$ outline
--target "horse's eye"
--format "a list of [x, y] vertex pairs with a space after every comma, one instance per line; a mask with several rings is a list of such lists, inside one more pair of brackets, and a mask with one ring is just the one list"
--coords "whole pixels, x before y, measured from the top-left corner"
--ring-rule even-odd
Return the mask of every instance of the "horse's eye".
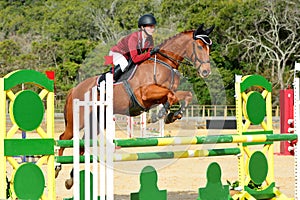
[[204, 48], [202, 46], [198, 46], [198, 49], [201, 50]]

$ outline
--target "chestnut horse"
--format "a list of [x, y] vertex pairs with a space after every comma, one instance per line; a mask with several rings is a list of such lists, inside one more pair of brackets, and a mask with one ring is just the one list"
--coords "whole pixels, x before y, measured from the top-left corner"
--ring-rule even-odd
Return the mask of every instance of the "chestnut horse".
[[[177, 91], [180, 81], [180, 75], [178, 69], [180, 64], [189, 64], [196, 68], [198, 75], [205, 78], [211, 73], [209, 54], [210, 52], [210, 47], [212, 43], [208, 36], [212, 31], [214, 26], [203, 31], [203, 24], [196, 30], [186, 31], [178, 34], [168, 39], [160, 45], [160, 49], [158, 53], [136, 67], [132, 76], [127, 80], [120, 82], [114, 84], [114, 88], [113, 108], [114, 114], [121, 114], [131, 116], [137, 116], [155, 106], [163, 104], [163, 108], [159, 113], [159, 117], [165, 117], [165, 122], [170, 123], [181, 118], [185, 108], [192, 99], [192, 93], [189, 91]], [[71, 89], [67, 97], [66, 101], [64, 114], [65, 118], [65, 129], [64, 133], [60, 135], [60, 140], [70, 140], [73, 136], [73, 99], [84, 100], [84, 94], [92, 88], [97, 85], [97, 76], [86, 79], [75, 87]], [[182, 100], [183, 103], [177, 112], [168, 114], [170, 106]], [[80, 114], [80, 123], [79, 127], [83, 129], [83, 114]], [[59, 152], [59, 156], [63, 155], [64, 148], [60, 148]], [[184, 61], [186, 58], [189, 62]], [[83, 109], [79, 112], [83, 112]]]

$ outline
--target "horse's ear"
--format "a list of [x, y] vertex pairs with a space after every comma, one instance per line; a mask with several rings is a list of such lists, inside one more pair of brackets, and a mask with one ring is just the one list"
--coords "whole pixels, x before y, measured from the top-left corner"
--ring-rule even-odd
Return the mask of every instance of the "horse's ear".
[[199, 27], [198, 26], [197, 33], [199, 30], [199, 32], [203, 30], [204, 24], [203, 22]]
[[196, 31], [195, 30], [193, 35], [195, 40], [197, 34], [198, 35], [199, 35], [203, 33], [203, 31], [204, 23], [202, 23], [198, 28]]
[[216, 25], [212, 25], [211, 27], [204, 31], [207, 36], [212, 32], [215, 26]]

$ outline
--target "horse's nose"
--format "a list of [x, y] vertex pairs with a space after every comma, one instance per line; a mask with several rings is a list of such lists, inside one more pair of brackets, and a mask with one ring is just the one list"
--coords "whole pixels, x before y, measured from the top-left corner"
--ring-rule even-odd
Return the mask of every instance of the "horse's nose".
[[205, 77], [209, 76], [210, 72], [210, 70], [203, 70], [202, 72], [202, 76]]

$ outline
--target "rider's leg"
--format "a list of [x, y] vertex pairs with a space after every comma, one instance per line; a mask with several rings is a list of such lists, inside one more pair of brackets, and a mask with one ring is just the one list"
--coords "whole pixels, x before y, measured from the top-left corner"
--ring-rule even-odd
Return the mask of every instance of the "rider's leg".
[[[112, 72], [112, 68], [110, 68], [109, 72], [113, 73], [115, 75], [113, 76], [115, 81], [117, 81], [120, 77], [122, 73], [122, 71], [120, 67], [120, 65], [116, 65], [115, 67], [114, 65], [114, 72]], [[100, 76], [98, 80], [98, 84], [99, 84], [104, 80], [105, 80], [106, 73], [109, 73], [107, 72], [105, 73], [104, 73]]]
[[119, 79], [122, 74], [123, 73], [121, 68], [119, 64], [115, 66], [114, 69], [113, 77], [115, 82]]
[[[120, 77], [122, 74], [122, 72], [125, 72], [127, 70], [128, 62], [127, 60], [122, 54], [115, 52], [110, 51], [109, 54], [111, 56], [113, 56], [113, 64], [115, 65], [114, 68], [114, 80], [117, 81]], [[98, 85], [101, 81], [105, 80], [105, 74], [102, 74], [98, 81]], [[111, 67], [110, 72], [112, 72], [112, 68]]]

